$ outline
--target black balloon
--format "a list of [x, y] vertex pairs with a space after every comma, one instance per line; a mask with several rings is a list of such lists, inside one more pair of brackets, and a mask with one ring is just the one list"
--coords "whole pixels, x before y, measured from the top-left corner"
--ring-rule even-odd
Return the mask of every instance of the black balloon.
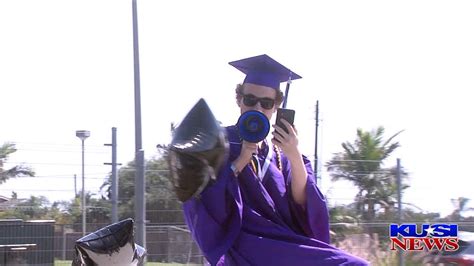
[[85, 236], [76, 241], [75, 246], [75, 255], [71, 266], [120, 265], [128, 266], [131, 265], [136, 265], [144, 260], [146, 253], [144, 248], [134, 243], [133, 226], [133, 220], [130, 218], [107, 226]]
[[228, 143], [223, 129], [219, 124], [204, 99], [200, 99], [188, 113], [183, 120], [175, 130], [173, 136], [169, 149], [169, 159], [172, 182], [174, 189], [178, 199], [183, 202], [200, 193], [208, 184], [214, 180], [227, 155], [228, 149]]

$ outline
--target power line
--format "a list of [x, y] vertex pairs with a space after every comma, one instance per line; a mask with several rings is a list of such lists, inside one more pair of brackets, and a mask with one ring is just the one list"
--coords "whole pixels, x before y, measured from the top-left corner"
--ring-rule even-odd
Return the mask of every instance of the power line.
[[[83, 164], [79, 163], [60, 163], [42, 162], [26, 162], [28, 163], [22, 162], [18, 162], [14, 161], [14, 162], [9, 161], [4, 163], [6, 164], [4, 165], [50, 165], [69, 166], [80, 166]], [[85, 164], [85, 166], [105, 166], [102, 164]]]
[[[5, 141], [5, 143], [12, 143], [16, 145], [20, 144], [21, 145], [26, 144], [30, 145], [49, 146], [55, 146], [66, 147], [77, 148], [77, 145], [75, 144], [56, 143], [35, 142], [17, 142]], [[102, 147], [104, 146], [100, 145], [88, 144], [88, 147], [93, 147], [95, 148]]]
[[329, 160], [332, 162], [372, 162], [381, 163], [384, 161], [380, 160], [367, 160], [362, 159], [358, 160]]
[[[79, 149], [71, 150], [62, 150], [44, 149], [29, 149], [31, 148], [26, 149], [20, 148], [16, 148], [17, 152], [20, 151], [26, 151], [45, 152], [60, 152], [79, 153], [80, 151]], [[87, 154], [88, 153], [99, 154], [108, 154], [111, 152], [95, 150], [86, 149]]]
[[[11, 179], [11, 180], [16, 179], [35, 179], [42, 178], [65, 179], [74, 179], [74, 176], [69, 174], [65, 175], [54, 175], [48, 176], [50, 175], [40, 176], [31, 176], [33, 177], [27, 176], [19, 176]], [[87, 179], [104, 179], [108, 178], [108, 174], [104, 173], [105, 174], [91, 174], [84, 177]]]

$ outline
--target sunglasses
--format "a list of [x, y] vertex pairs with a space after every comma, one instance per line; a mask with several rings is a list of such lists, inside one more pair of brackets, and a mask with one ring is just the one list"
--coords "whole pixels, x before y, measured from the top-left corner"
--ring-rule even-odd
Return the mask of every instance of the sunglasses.
[[259, 101], [262, 108], [269, 110], [273, 108], [275, 104], [275, 100], [267, 97], [261, 98], [254, 96], [256, 95], [250, 94], [241, 94], [243, 98], [243, 102], [246, 106], [251, 107], [255, 106]]

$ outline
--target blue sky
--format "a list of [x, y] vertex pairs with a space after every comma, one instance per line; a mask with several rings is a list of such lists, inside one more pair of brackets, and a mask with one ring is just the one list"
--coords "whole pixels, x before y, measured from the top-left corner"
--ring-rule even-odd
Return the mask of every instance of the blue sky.
[[[428, 211], [448, 213], [453, 209], [450, 199], [460, 197], [474, 198], [470, 187], [472, 138], [474, 129], [469, 121], [474, 109], [469, 96], [474, 85], [474, 37], [471, 33], [474, 23], [474, 3], [467, 1], [244, 1], [225, 3], [221, 1], [179, 1], [167, 2], [138, 0], [142, 107], [143, 142], [146, 158], [156, 155], [156, 144], [170, 141], [169, 123], [179, 122], [199, 98], [204, 98], [220, 121], [230, 125], [238, 119], [238, 111], [234, 99], [234, 88], [244, 77], [228, 65], [229, 61], [266, 53], [304, 77], [292, 84], [287, 107], [296, 110], [295, 123], [299, 131], [301, 148], [308, 156], [314, 156], [314, 134], [315, 102], [320, 102], [320, 125], [319, 156], [323, 162], [330, 160], [333, 153], [341, 151], [340, 143], [354, 140], [357, 127], [370, 130], [380, 125], [385, 126], [387, 136], [404, 129], [398, 140], [402, 145], [394, 156], [387, 160], [387, 166], [394, 166], [398, 157], [412, 178], [404, 199]], [[86, 190], [96, 191], [111, 168], [103, 162], [110, 162], [110, 148], [102, 145], [111, 141], [111, 127], [118, 127], [118, 161], [125, 163], [133, 159], [134, 145], [133, 67], [131, 1], [115, 0], [52, 1], [17, 0], [0, 2], [0, 86], [2, 122], [0, 142], [16, 141], [19, 151], [11, 158], [12, 163], [27, 163], [35, 168], [38, 178], [12, 180], [0, 186], [0, 194], [10, 196], [12, 188], [21, 196], [45, 194], [52, 200], [69, 199], [73, 196], [73, 175], [80, 175], [80, 141], [74, 136], [77, 129], [91, 130], [91, 136], [86, 142]], [[343, 203], [351, 200], [355, 192], [351, 184], [332, 182], [323, 168], [322, 190], [333, 203]]]

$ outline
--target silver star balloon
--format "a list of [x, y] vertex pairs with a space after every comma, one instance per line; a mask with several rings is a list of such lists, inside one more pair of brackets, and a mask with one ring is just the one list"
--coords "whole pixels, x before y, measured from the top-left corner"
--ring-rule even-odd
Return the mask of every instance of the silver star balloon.
[[75, 246], [75, 255], [71, 266], [95, 266], [116, 265], [131, 266], [136, 265], [144, 260], [146, 253], [144, 248], [134, 243], [133, 226], [133, 220], [130, 218], [107, 226], [85, 236], [77, 240]]

